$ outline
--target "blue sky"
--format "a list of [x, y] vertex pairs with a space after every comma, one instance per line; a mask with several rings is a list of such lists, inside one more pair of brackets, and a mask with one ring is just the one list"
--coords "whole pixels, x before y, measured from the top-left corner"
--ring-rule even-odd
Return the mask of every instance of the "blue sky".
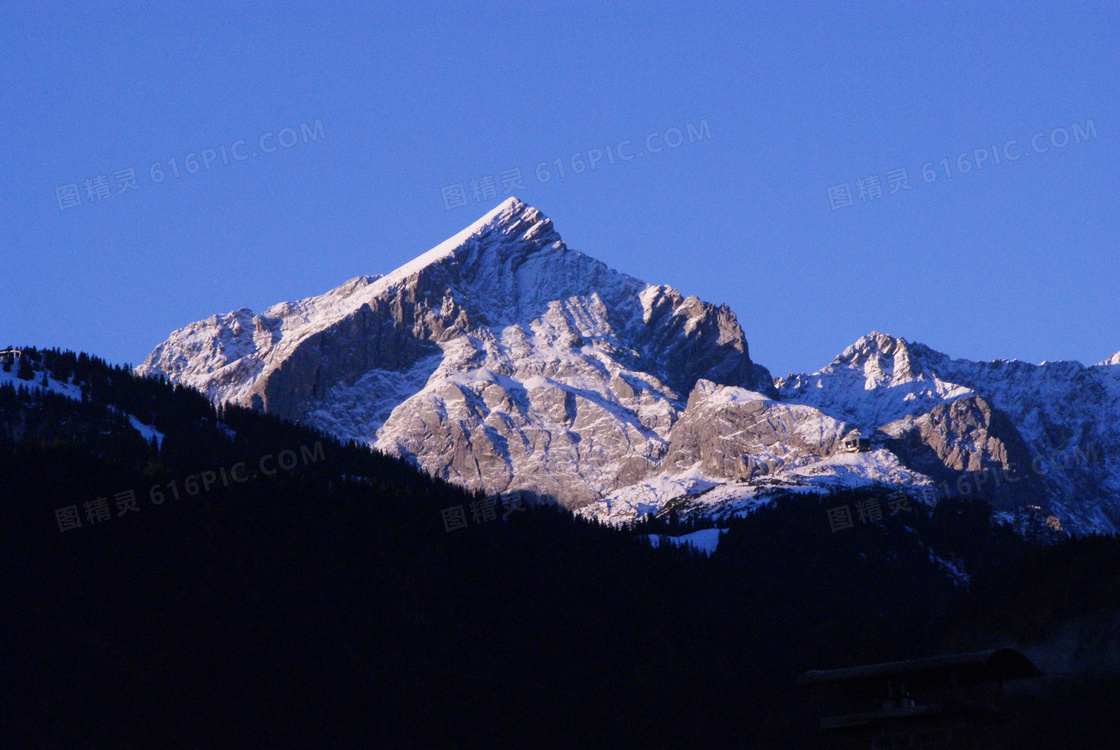
[[[316, 295], [360, 274], [385, 273], [458, 231], [506, 197], [500, 174], [520, 168], [523, 186], [512, 192], [549, 215], [569, 245], [634, 276], [732, 306], [746, 331], [753, 357], [777, 374], [817, 370], [864, 333], [880, 329], [961, 357], [1099, 361], [1120, 350], [1118, 141], [1120, 13], [1115, 3], [1061, 6], [1019, 3], [947, 10], [943, 5], [760, 5], [509, 3], [417, 6], [379, 3], [273, 8], [224, 3], [160, 3], [124, 11], [78, 3], [8, 6], [0, 29], [2, 212], [0, 342], [65, 347], [136, 364], [173, 329], [217, 313]], [[462, 183], [467, 205], [454, 205], [443, 189]]]

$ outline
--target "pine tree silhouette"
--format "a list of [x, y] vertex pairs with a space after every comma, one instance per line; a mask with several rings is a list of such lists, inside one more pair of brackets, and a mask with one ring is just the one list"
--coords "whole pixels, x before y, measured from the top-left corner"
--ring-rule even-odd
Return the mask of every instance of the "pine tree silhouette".
[[20, 358], [20, 363], [17, 372], [17, 377], [28, 381], [33, 380], [34, 376], [33, 370], [28, 356], [25, 355]]

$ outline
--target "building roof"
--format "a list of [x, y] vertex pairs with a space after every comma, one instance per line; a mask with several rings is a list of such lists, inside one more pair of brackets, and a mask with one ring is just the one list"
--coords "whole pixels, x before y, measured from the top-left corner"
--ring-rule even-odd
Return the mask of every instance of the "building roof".
[[831, 670], [815, 670], [804, 673], [795, 683], [801, 685], [829, 684], [848, 694], [873, 697], [888, 695], [892, 686], [905, 686], [910, 693], [958, 688], [973, 685], [1042, 676], [1042, 672], [1022, 653], [1014, 649], [1000, 649]]

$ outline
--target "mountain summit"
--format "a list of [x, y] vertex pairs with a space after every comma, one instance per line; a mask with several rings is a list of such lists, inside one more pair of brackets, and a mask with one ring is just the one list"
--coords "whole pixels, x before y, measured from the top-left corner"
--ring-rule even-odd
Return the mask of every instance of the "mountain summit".
[[257, 316], [245, 309], [197, 322], [175, 332], [136, 369], [143, 374], [159, 374], [201, 390], [216, 402], [233, 401], [318, 426], [344, 439], [354, 439], [412, 459], [437, 475], [488, 491], [526, 490], [578, 506], [652, 473], [669, 448], [669, 433], [698, 380], [772, 393], [770, 373], [750, 360], [746, 339], [732, 311], [713, 305], [665, 286], [651, 286], [567, 247], [545, 215], [511, 197], [461, 232], [385, 276], [360, 276], [318, 297], [273, 306]]

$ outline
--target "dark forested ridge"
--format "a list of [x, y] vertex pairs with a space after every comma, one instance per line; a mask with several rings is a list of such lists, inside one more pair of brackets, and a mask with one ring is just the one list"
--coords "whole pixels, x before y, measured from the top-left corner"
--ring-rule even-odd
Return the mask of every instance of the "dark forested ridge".
[[[1098, 747], [1116, 732], [1120, 545], [1111, 537], [1038, 544], [992, 524], [988, 506], [959, 498], [833, 534], [826, 508], [871, 497], [867, 492], [815, 500], [792, 497], [731, 523], [711, 558], [670, 546], [652, 548], [645, 535], [693, 530], [671, 518], [647, 521], [631, 531], [601, 527], [548, 505], [506, 506], [432, 478], [407, 464], [254, 411], [232, 407], [217, 410], [201, 395], [80, 354], [26, 349], [26, 376], [0, 388], [0, 459], [5, 577], [1, 746], [18, 748], [383, 747], [459, 748], [492, 747], [822, 747], [815, 725], [822, 707], [791, 685], [802, 671], [1009, 645], [1025, 649], [1049, 675], [1010, 696], [1021, 717], [1005, 731], [1016, 747]], [[32, 388], [45, 374], [78, 390], [78, 400]], [[462, 507], [465, 528], [446, 531], [444, 511]], [[57, 510], [71, 507], [81, 525], [63, 531]], [[145, 438], [132, 420], [160, 435]]]

